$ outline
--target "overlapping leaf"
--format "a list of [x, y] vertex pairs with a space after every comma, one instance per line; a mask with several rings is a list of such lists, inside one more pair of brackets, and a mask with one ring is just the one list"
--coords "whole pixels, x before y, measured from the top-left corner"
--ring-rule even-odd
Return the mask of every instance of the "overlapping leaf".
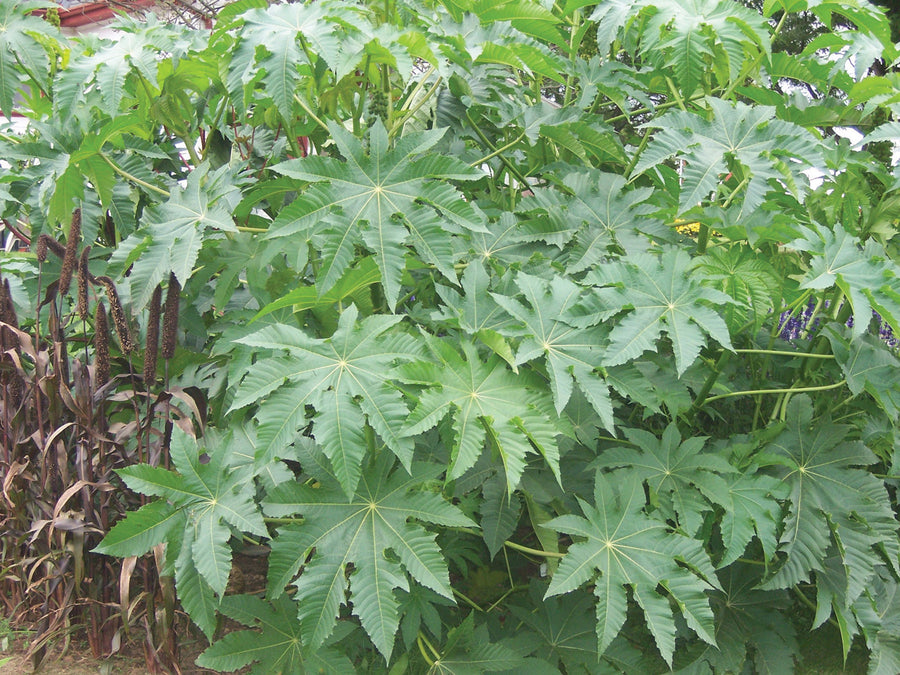
[[736, 170], [735, 162], [746, 175], [742, 206], [743, 213], [750, 213], [759, 206], [770, 189], [783, 190], [785, 185], [796, 195], [802, 194], [806, 179], [801, 172], [805, 166], [821, 164], [821, 152], [815, 138], [803, 128], [775, 118], [775, 109], [759, 106], [752, 107], [739, 102], [734, 105], [718, 99], [709, 99], [710, 119], [682, 111], [668, 113], [647, 125], [659, 129], [636, 165], [635, 172], [640, 173], [677, 154], [684, 162], [683, 179], [678, 210], [684, 212], [706, 200], [729, 171]]
[[[669, 599], [673, 599], [690, 628], [709, 644], [715, 644], [713, 615], [706, 593], [716, 582], [712, 566], [700, 542], [669, 531], [663, 522], [651, 518], [644, 513], [644, 491], [641, 481], [633, 477], [621, 481], [598, 472], [595, 485], [595, 505], [580, 501], [584, 517], [566, 514], [550, 521], [547, 526], [578, 538], [560, 563], [547, 592], [548, 597], [565, 594], [593, 581], [596, 606], [598, 653], [602, 654], [619, 632], [625, 622], [628, 604], [627, 587], [643, 610], [645, 620], [663, 657], [671, 667], [675, 643], [675, 623]], [[656, 592], [661, 584], [669, 597]]]
[[[124, 241], [111, 258], [111, 262], [131, 267], [128, 278], [131, 288], [132, 303], [136, 309], [143, 308], [149, 301], [157, 285], [173, 272], [183, 287], [190, 278], [208, 230], [238, 232], [228, 209], [216, 194], [212, 198], [204, 185], [208, 166], [200, 166], [190, 174], [183, 189], [175, 186], [168, 200], [150, 210], [142, 228]], [[208, 178], [214, 179], [215, 173]]]
[[526, 233], [533, 237], [539, 237], [546, 242], [560, 246], [568, 244], [566, 255], [567, 274], [576, 274], [597, 265], [609, 255], [611, 249], [642, 247], [645, 239], [636, 233], [653, 225], [646, 216], [654, 211], [654, 207], [646, 203], [654, 191], [650, 188], [625, 189], [626, 180], [623, 176], [592, 170], [567, 173], [560, 182], [569, 194], [553, 189], [535, 189], [535, 200], [546, 212], [550, 227], [542, 231], [534, 226]]
[[620, 469], [646, 483], [650, 491], [651, 501], [660, 508], [665, 518], [677, 518], [677, 522], [691, 535], [701, 527], [704, 513], [711, 511], [713, 505], [726, 506], [730, 502], [728, 486], [724, 477], [736, 471], [725, 459], [711, 452], [703, 452], [706, 437], [692, 437], [683, 441], [675, 423], [670, 423], [660, 438], [643, 429], [625, 429], [625, 434], [633, 447], [615, 447], [604, 450], [597, 462], [597, 466]]
[[182, 601], [194, 620], [210, 635], [214, 626], [213, 592], [220, 596], [224, 594], [231, 568], [232, 553], [229, 543], [233, 530], [266, 537], [268, 532], [254, 500], [254, 485], [229, 467], [227, 448], [207, 452], [208, 462], [200, 461], [201, 450], [194, 439], [176, 428], [171, 443], [171, 458], [178, 473], [144, 464], [124, 468], [118, 471], [128, 487], [143, 494], [163, 498], [133, 513], [113, 529], [95, 550], [116, 555], [138, 555], [175, 534], [180, 538], [180, 552], [176, 566], [176, 584]]
[[585, 288], [557, 275], [549, 282], [520, 272], [516, 277], [516, 283], [529, 306], [511, 297], [493, 294], [495, 301], [510, 314], [524, 323], [529, 335], [520, 345], [516, 355], [517, 366], [543, 356], [546, 362], [557, 413], [561, 413], [570, 398], [574, 382], [594, 407], [606, 428], [614, 432], [614, 421], [608, 386], [597, 371], [601, 362], [601, 347], [606, 337], [606, 331], [599, 327], [577, 328], [563, 322], [560, 318], [577, 303]]
[[[277, 596], [303, 564], [303, 571], [295, 582], [299, 607], [300, 633], [305, 643], [313, 649], [323, 644], [334, 628], [337, 615], [348, 588], [353, 611], [380, 652], [389, 660], [399, 622], [397, 588], [409, 590], [408, 577], [448, 599], [453, 599], [446, 563], [433, 534], [411, 520], [448, 526], [470, 526], [475, 524], [458, 509], [433, 492], [421, 489], [422, 483], [436, 477], [441, 468], [414, 463], [409, 474], [402, 469], [392, 470], [395, 461], [388, 453], [382, 453], [363, 472], [357, 493], [348, 501], [341, 486], [323, 474], [319, 488], [294, 482], [281, 484], [270, 493], [264, 503], [265, 512], [274, 516], [303, 515], [303, 524], [284, 528], [272, 542], [272, 557], [290, 562], [270, 570], [270, 594]], [[305, 562], [311, 550], [312, 558]]]
[[790, 488], [790, 508], [779, 544], [779, 552], [785, 556], [783, 564], [772, 577], [766, 580], [762, 588], [786, 588], [809, 578], [812, 572], [823, 572], [826, 553], [833, 539], [836, 543], [844, 570], [844, 596], [850, 604], [858, 597], [874, 574], [878, 559], [873, 551], [882, 550], [894, 561], [900, 551], [897, 536], [898, 527], [884, 483], [863, 468], [877, 462], [876, 457], [862, 442], [847, 440], [850, 427], [834, 424], [829, 419], [812, 421], [812, 405], [807, 397], [801, 396], [792, 400], [788, 410], [788, 427], [757, 457], [761, 465], [778, 467], [780, 477]]
[[853, 337], [859, 337], [867, 330], [874, 308], [896, 333], [900, 335], [900, 267], [888, 260], [882, 247], [871, 239], [862, 242], [839, 225], [831, 229], [825, 227], [805, 228], [803, 237], [790, 242], [790, 247], [811, 253], [809, 269], [800, 287], [820, 290], [837, 286], [843, 292], [853, 308]]
[[352, 674], [356, 671], [350, 660], [332, 647], [327, 647], [312, 651], [304, 649], [300, 627], [296, 614], [296, 606], [287, 595], [270, 602], [250, 594], [224, 597], [219, 608], [222, 613], [246, 626], [260, 630], [240, 630], [228, 633], [208, 647], [197, 659], [197, 665], [223, 672], [235, 671], [251, 663], [255, 664], [249, 672], [255, 675], [269, 675], [273, 673], [284, 675], [303, 675], [307, 673]]
[[444, 341], [431, 340], [430, 344], [437, 363], [423, 361], [403, 366], [400, 370], [403, 381], [427, 386], [405, 425], [403, 432], [404, 436], [412, 436], [431, 429], [447, 415], [451, 416], [452, 440], [450, 450], [451, 458], [447, 474], [448, 479], [458, 478], [476, 463], [486, 444], [499, 454], [506, 476], [507, 488], [510, 492], [517, 487], [526, 463], [526, 456], [537, 449], [544, 457], [555, 475], [559, 477], [559, 451], [555, 440], [559, 432], [552, 416], [552, 403], [528, 373], [513, 374], [497, 356], [482, 362], [473, 344], [465, 342], [461, 344], [463, 356]]
[[257, 464], [262, 466], [280, 456], [309, 420], [308, 405], [315, 409], [313, 434], [333, 464], [339, 480], [348, 496], [355, 494], [367, 448], [364, 429], [366, 421], [407, 468], [412, 458], [412, 441], [399, 433], [408, 412], [400, 394], [390, 383], [394, 364], [399, 361], [410, 361], [420, 354], [415, 342], [405, 333], [391, 329], [401, 320], [401, 316], [373, 315], [357, 323], [358, 310], [352, 305], [341, 314], [337, 329], [330, 339], [316, 339], [295, 328], [279, 323], [237, 340], [242, 344], [261, 349], [287, 350], [287, 354], [262, 358], [250, 367], [237, 390], [232, 410], [262, 400], [256, 416], [259, 421]]
[[362, 246], [373, 253], [380, 269], [386, 297], [392, 307], [397, 302], [407, 242], [426, 261], [433, 264], [455, 282], [453, 251], [447, 246], [449, 231], [463, 227], [478, 231], [483, 229], [474, 210], [448, 180], [470, 181], [481, 177], [480, 173], [452, 157], [427, 152], [443, 137], [443, 129], [409, 134], [391, 148], [385, 127], [379, 121], [370, 130], [368, 154], [360, 140], [336, 124], [328, 125], [332, 136], [344, 159], [311, 157], [279, 163], [273, 169], [287, 176], [312, 183], [292, 204], [281, 212], [268, 236], [279, 237], [302, 233], [322, 252], [317, 286], [322, 294], [335, 284], [354, 256], [355, 247]]
[[606, 265], [587, 274], [586, 281], [602, 286], [568, 310], [562, 318], [576, 327], [593, 325], [625, 309], [630, 310], [611, 331], [603, 356], [603, 365], [619, 365], [639, 356], [646, 350], [653, 350], [657, 341], [664, 332], [672, 342], [677, 372], [680, 376], [696, 358], [704, 344], [704, 332], [728, 349], [732, 348], [728, 330], [723, 320], [711, 306], [732, 303], [733, 299], [720, 291], [704, 286], [690, 274], [691, 260], [686, 251], [668, 248], [658, 258], [648, 254], [630, 255], [628, 264]]

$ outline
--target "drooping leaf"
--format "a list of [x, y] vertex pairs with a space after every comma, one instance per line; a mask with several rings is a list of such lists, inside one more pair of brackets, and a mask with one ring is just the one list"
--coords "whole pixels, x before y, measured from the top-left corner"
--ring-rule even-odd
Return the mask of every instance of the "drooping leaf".
[[521, 504], [517, 494], [512, 494], [506, 489], [505, 475], [498, 473], [483, 483], [482, 492], [483, 499], [480, 510], [482, 518], [481, 525], [484, 540], [492, 558], [503, 548], [504, 542], [511, 537], [518, 523], [521, 510]]
[[[311, 650], [320, 646], [333, 631], [340, 603], [344, 602], [348, 585], [353, 611], [380, 652], [389, 660], [399, 622], [398, 601], [393, 589], [409, 590], [409, 577], [447, 599], [453, 599], [445, 560], [434, 540], [436, 536], [412, 520], [449, 526], [471, 526], [473, 521], [439, 495], [422, 489], [422, 483], [437, 476], [437, 467], [413, 464], [409, 475], [403, 469], [393, 469], [393, 457], [382, 452], [363, 472], [357, 493], [349, 501], [340, 485], [327, 479], [319, 488], [292, 482], [278, 485], [264, 501], [265, 512], [274, 516], [303, 515], [303, 524], [284, 529], [272, 542], [273, 555], [293, 556], [296, 562], [295, 574], [310, 552], [315, 550], [296, 581], [301, 635]], [[347, 579], [350, 564], [354, 571]]]

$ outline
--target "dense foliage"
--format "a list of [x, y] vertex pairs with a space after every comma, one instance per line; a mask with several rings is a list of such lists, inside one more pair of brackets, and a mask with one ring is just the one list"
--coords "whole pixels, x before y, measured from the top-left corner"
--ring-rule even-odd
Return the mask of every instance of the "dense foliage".
[[[226, 672], [251, 664], [258, 673], [347, 672], [793, 672], [804, 631], [836, 626], [845, 658], [854, 645], [874, 673], [900, 673], [900, 541], [898, 537], [900, 266], [900, 175], [891, 141], [900, 137], [899, 53], [881, 11], [863, 0], [767, 0], [759, 11], [730, 0], [678, 1], [400, 0], [282, 4], [242, 0], [223, 8], [212, 31], [122, 19], [118, 38], [63, 38], [37, 3], [0, 0], [0, 112], [23, 117], [0, 134], [0, 213], [9, 239], [3, 265], [2, 476], [4, 593], [41, 593], [45, 617], [75, 597], [100, 603], [109, 649], [143, 624], [153, 667], [171, 664], [172, 594], [212, 643], [197, 663]], [[235, 557], [248, 547], [267, 553], [267, 587], [235, 592]], [[799, 54], [772, 49], [785, 23], [802, 14], [820, 33]], [[247, 627], [222, 633], [222, 616]]]

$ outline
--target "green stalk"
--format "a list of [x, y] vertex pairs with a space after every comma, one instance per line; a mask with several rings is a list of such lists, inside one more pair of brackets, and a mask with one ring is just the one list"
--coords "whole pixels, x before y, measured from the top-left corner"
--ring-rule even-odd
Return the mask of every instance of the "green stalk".
[[129, 173], [114, 163], [103, 151], [97, 153], [116, 173], [127, 180], [147, 189], [157, 193], [167, 198], [171, 196], [170, 192], [142, 180]]
[[320, 119], [300, 97], [294, 93], [293, 98], [310, 117], [312, 119], [321, 127], [326, 131], [330, 132], [330, 131], [326, 123]]
[[833, 359], [835, 358], [833, 354], [819, 354], [803, 352], [796, 352], [784, 350], [750, 349], [735, 349], [734, 352], [739, 353], [746, 353], [772, 355], [778, 355], [805, 358], [824, 359]]
[[823, 391], [839, 388], [846, 384], [846, 380], [843, 379], [838, 382], [828, 385], [792, 388], [788, 389], [762, 389], [731, 392], [707, 398], [704, 403], [709, 403], [713, 401], [730, 397], [769, 394], [791, 395], [795, 393], [799, 393]]

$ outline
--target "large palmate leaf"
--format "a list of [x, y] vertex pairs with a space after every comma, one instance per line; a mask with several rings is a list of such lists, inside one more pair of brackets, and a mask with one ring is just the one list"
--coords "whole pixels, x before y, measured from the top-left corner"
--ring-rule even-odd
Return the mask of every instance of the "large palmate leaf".
[[269, 675], [275, 673], [282, 675], [303, 675], [307, 673], [352, 674], [356, 671], [350, 660], [332, 647], [320, 648], [314, 651], [304, 649], [295, 603], [286, 595], [270, 603], [254, 595], [237, 595], [223, 598], [218, 610], [228, 617], [246, 626], [260, 630], [240, 630], [228, 633], [208, 647], [197, 659], [197, 665], [223, 672], [231, 672], [255, 662], [250, 672], [255, 675]]
[[[548, 597], [565, 594], [593, 581], [596, 606], [598, 653], [602, 654], [619, 632], [627, 618], [628, 588], [643, 610], [646, 623], [662, 656], [671, 667], [675, 643], [675, 623], [669, 598], [674, 600], [689, 627], [708, 643], [715, 645], [713, 618], [706, 591], [717, 585], [713, 569], [701, 542], [670, 532], [664, 522], [650, 518], [644, 511], [645, 502], [643, 485], [635, 476], [624, 480], [598, 473], [595, 482], [594, 506], [579, 499], [584, 516], [562, 515], [548, 522], [546, 526], [577, 538], [560, 563], [547, 592]], [[656, 591], [661, 585], [669, 597]]]
[[563, 319], [576, 326], [594, 325], [624, 309], [630, 310], [611, 331], [608, 345], [603, 353], [603, 365], [619, 365], [639, 356], [646, 350], [653, 350], [656, 342], [664, 332], [672, 342], [677, 372], [680, 376], [696, 358], [704, 344], [704, 331], [728, 349], [732, 348], [727, 326], [711, 305], [722, 305], [735, 301], [720, 291], [703, 286], [695, 276], [691, 276], [691, 259], [685, 250], [668, 248], [658, 258], [649, 254], [636, 254], [629, 256], [627, 264], [605, 265], [589, 273], [585, 281], [601, 286], [568, 311]]
[[733, 673], [746, 672], [748, 661], [752, 660], [755, 667], [752, 672], [776, 675], [791, 675], [795, 672], [793, 656], [797, 651], [796, 628], [787, 614], [790, 598], [786, 591], [762, 591], [755, 588], [759, 580], [759, 570], [745, 565], [732, 565], [718, 574], [723, 588], [711, 594], [711, 602], [716, 618], [716, 647], [708, 646], [696, 659], [694, 663], [708, 665], [714, 673]]
[[[668, 425], [660, 438], [643, 429], [625, 429], [624, 433], [633, 447], [615, 447], [604, 450], [597, 462], [598, 466], [627, 470], [628, 476], [634, 476], [648, 485], [652, 502], [660, 508], [664, 517], [676, 519], [688, 534], [694, 534], [701, 526], [704, 514], [712, 510], [712, 505], [726, 506], [730, 502], [728, 485], [723, 477], [736, 471], [723, 457], [703, 450], [706, 437], [692, 437], [683, 441], [675, 422]], [[618, 471], [613, 475], [622, 475]]]
[[599, 327], [576, 328], [560, 320], [586, 290], [565, 278], [556, 276], [549, 282], [520, 272], [516, 277], [516, 284], [528, 303], [527, 307], [516, 299], [494, 293], [493, 297], [507, 312], [524, 323], [529, 335], [520, 345], [516, 355], [516, 365], [544, 356], [557, 412], [561, 413], [570, 398], [574, 382], [594, 407], [606, 428], [614, 433], [613, 412], [607, 385], [597, 371], [601, 361], [601, 347], [606, 337], [606, 331]]
[[427, 387], [406, 423], [403, 435], [412, 436], [431, 429], [447, 415], [451, 416], [450, 462], [447, 474], [448, 479], [458, 478], [474, 465], [486, 444], [498, 454], [506, 475], [507, 489], [511, 492], [517, 487], [526, 463], [526, 456], [537, 449], [544, 457], [555, 475], [559, 477], [559, 451], [555, 440], [559, 432], [554, 420], [552, 403], [531, 375], [523, 371], [516, 375], [497, 357], [482, 361], [473, 345], [465, 341], [461, 345], [463, 356], [444, 341], [431, 340], [430, 344], [437, 363], [420, 361], [400, 368], [403, 381]]
[[[184, 188], [174, 187], [168, 200], [148, 210], [143, 226], [123, 242], [110, 259], [112, 264], [131, 265], [128, 279], [131, 289], [132, 304], [136, 311], [148, 303], [157, 285], [173, 272], [183, 287], [191, 276], [208, 230], [238, 232], [224, 199], [219, 195], [211, 196], [206, 186], [208, 165], [202, 165], [190, 173]], [[228, 167], [208, 176], [208, 181], [223, 177]]]
[[270, 326], [238, 340], [242, 344], [263, 349], [286, 350], [288, 354], [263, 358], [248, 367], [232, 404], [233, 410], [262, 400], [255, 417], [259, 420], [257, 465], [261, 467], [276, 458], [293, 442], [310, 415], [308, 405], [315, 409], [313, 435], [331, 461], [348, 497], [355, 493], [367, 447], [365, 423], [370, 425], [407, 468], [412, 460], [412, 441], [399, 433], [408, 412], [399, 392], [389, 384], [396, 361], [410, 361], [421, 353], [411, 337], [402, 332], [389, 330], [401, 320], [401, 316], [373, 315], [357, 323], [358, 310], [352, 305], [341, 314], [336, 332], [328, 339], [316, 339], [293, 327], [280, 324]]
[[242, 107], [250, 103], [256, 81], [261, 78], [265, 93], [271, 96], [285, 120], [293, 117], [294, 98], [302, 68], [307, 75], [315, 68], [317, 58], [321, 58], [340, 78], [355, 64], [343, 62], [341, 55], [341, 42], [353, 28], [351, 23], [361, 21], [363, 17], [351, 14], [349, 6], [341, 2], [318, 2], [309, 4], [301, 3], [273, 5], [263, 9], [251, 9], [242, 14], [243, 25], [238, 33], [239, 41], [232, 55], [226, 80], [233, 101]]
[[536, 669], [546, 668], [546, 664], [538, 660], [526, 658], [527, 648], [523, 649], [521, 644], [515, 644], [510, 640], [500, 642], [492, 641], [485, 624], [475, 626], [475, 614], [470, 615], [448, 633], [446, 644], [435, 655], [435, 660], [427, 671], [428, 675], [476, 675], [493, 672], [544, 672]]
[[551, 227], [543, 232], [532, 227], [528, 234], [560, 246], [568, 244], [566, 256], [566, 272], [575, 275], [598, 264], [614, 249], [621, 247], [627, 250], [641, 246], [645, 240], [636, 233], [652, 223], [644, 217], [656, 210], [646, 202], [654, 192], [651, 188], [625, 189], [626, 180], [623, 176], [592, 170], [567, 173], [559, 183], [570, 194], [554, 189], [538, 189], [534, 191], [535, 200], [546, 213]]
[[792, 399], [788, 411], [788, 427], [756, 457], [761, 465], [777, 467], [779, 476], [790, 488], [790, 507], [778, 550], [786, 557], [777, 572], [763, 584], [762, 588], [786, 588], [809, 578], [812, 572], [824, 572], [825, 555], [834, 540], [844, 575], [842, 594], [848, 603], [855, 602], [873, 576], [879, 559], [875, 551], [884, 551], [895, 567], [900, 545], [896, 536], [898, 527], [884, 483], [863, 468], [879, 460], [862, 442], [845, 439], [852, 429], [826, 419], [813, 421], [811, 403], [804, 395]]
[[437, 284], [436, 289], [444, 305], [431, 316], [461, 330], [470, 336], [478, 338], [505, 360], [515, 369], [516, 363], [512, 348], [504, 337], [516, 332], [515, 322], [491, 296], [492, 282], [496, 284], [483, 262], [476, 260], [468, 264], [459, 284], [463, 292], [459, 293], [451, 287]]
[[667, 113], [647, 125], [659, 129], [636, 165], [635, 172], [641, 173], [677, 154], [684, 162], [679, 211], [684, 212], [707, 199], [728, 172], [741, 172], [744, 178], [742, 212], [748, 214], [758, 207], [769, 190], [782, 190], [786, 187], [796, 196], [801, 196], [806, 179], [801, 172], [805, 167], [821, 165], [821, 150], [814, 137], [803, 128], [775, 118], [775, 109], [761, 106], [752, 107], [739, 102], [734, 105], [719, 99], [709, 99], [710, 110], [709, 119], [683, 111]]
[[314, 183], [300, 194], [294, 202], [280, 213], [269, 233], [270, 238], [303, 233], [322, 252], [317, 283], [320, 293], [327, 291], [340, 277], [353, 258], [355, 246], [363, 246], [373, 253], [380, 269], [386, 298], [393, 307], [398, 296], [407, 242], [427, 262], [433, 264], [452, 281], [457, 280], [452, 270], [454, 255], [448, 244], [448, 234], [460, 226], [478, 231], [482, 229], [475, 212], [448, 180], [475, 180], [483, 175], [452, 157], [428, 152], [443, 136], [444, 129], [408, 134], [391, 147], [383, 124], [379, 121], [370, 129], [368, 153], [361, 141], [334, 123], [328, 125], [334, 141], [345, 161], [317, 156], [283, 162], [272, 169], [293, 178]]
[[139, 493], [162, 498], [137, 511], [113, 528], [95, 550], [116, 555], [139, 555], [158, 543], [176, 536], [180, 538], [180, 552], [176, 565], [176, 583], [181, 599], [191, 616], [209, 636], [215, 626], [212, 594], [223, 595], [229, 578], [232, 554], [229, 542], [233, 530], [267, 537], [268, 532], [254, 500], [254, 485], [230, 467], [228, 446], [204, 451], [208, 461], [201, 461], [202, 450], [195, 439], [176, 428], [173, 432], [170, 453], [176, 472], [144, 464], [139, 464], [121, 469], [119, 473], [129, 488]]
[[835, 324], [830, 324], [825, 331], [825, 335], [829, 338], [836, 361], [840, 365], [849, 389], [856, 396], [866, 391], [892, 419], [896, 419], [900, 409], [900, 382], [897, 378], [900, 361], [891, 351], [884, 349], [883, 341], [871, 335], [867, 335], [854, 339], [846, 334], [850, 331], [842, 326], [840, 331], [836, 329]]
[[380, 652], [389, 660], [399, 622], [397, 588], [409, 590], [409, 577], [445, 598], [453, 599], [446, 563], [433, 534], [411, 520], [450, 526], [475, 525], [460, 510], [433, 492], [422, 489], [422, 484], [438, 476], [441, 467], [413, 463], [408, 474], [402, 469], [392, 470], [394, 461], [390, 454], [382, 452], [364, 471], [356, 493], [349, 501], [335, 480], [323, 473], [318, 487], [294, 482], [282, 483], [270, 493], [263, 504], [265, 512], [274, 516], [303, 515], [303, 524], [283, 528], [273, 541], [269, 577], [270, 594], [277, 597], [303, 564], [303, 571], [296, 580], [301, 637], [312, 650], [323, 644], [334, 628], [340, 605], [345, 602], [348, 585], [353, 611]]
[[721, 82], [726, 83], [739, 76], [745, 60], [760, 53], [769, 53], [770, 38], [763, 19], [756, 11], [739, 5], [735, 7], [727, 0], [658, 0], [654, 5], [655, 10], [644, 31], [651, 41], [658, 39], [658, 44], [651, 44], [649, 52], [659, 68], [670, 67], [684, 97], [693, 94], [711, 63]]
[[767, 557], [773, 554], [778, 543], [778, 529], [782, 521], [780, 504], [778, 500], [787, 498], [790, 489], [786, 484], [772, 477], [757, 471], [757, 467], [753, 465], [738, 472], [731, 473], [726, 479], [728, 483], [728, 498], [723, 507], [724, 512], [720, 526], [725, 551], [719, 563], [720, 568], [730, 565], [741, 556], [755, 535]]
[[853, 310], [853, 337], [857, 338], [867, 331], [874, 308], [896, 333], [900, 335], [900, 268], [886, 257], [883, 247], [871, 239], [863, 242], [849, 233], [841, 225], [830, 228], [819, 226], [803, 229], [803, 237], [790, 242], [790, 247], [811, 253], [809, 269], [802, 282], [800, 287], [820, 290], [838, 286], [850, 302]]

